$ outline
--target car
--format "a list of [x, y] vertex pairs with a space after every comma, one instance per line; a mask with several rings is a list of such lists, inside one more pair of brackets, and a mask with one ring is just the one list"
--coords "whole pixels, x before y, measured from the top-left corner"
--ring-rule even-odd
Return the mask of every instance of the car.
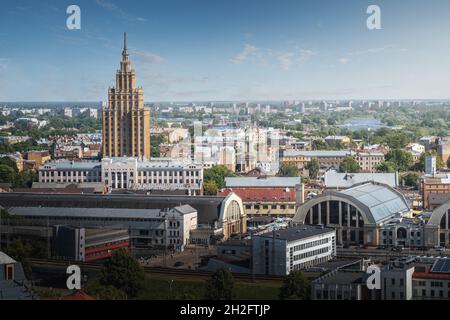
[[184, 265], [184, 262], [180, 261], [176, 261], [178, 262], [175, 262], [174, 267], [180, 267]]

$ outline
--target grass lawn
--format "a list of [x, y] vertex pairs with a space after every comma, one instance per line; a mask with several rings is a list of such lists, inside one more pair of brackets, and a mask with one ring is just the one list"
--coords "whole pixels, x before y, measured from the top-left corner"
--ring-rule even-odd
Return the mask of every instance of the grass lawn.
[[[145, 285], [145, 288], [139, 296], [138, 299], [143, 299], [150, 300], [157, 299], [161, 300], [176, 299], [193, 299], [191, 300], [203, 299], [205, 291], [206, 282], [202, 280], [183, 280], [177, 279], [172, 282], [171, 286], [172, 290], [170, 290], [170, 286], [171, 280], [168, 280], [155, 277], [147, 277]], [[236, 299], [263, 300], [274, 299], [278, 299], [278, 294], [281, 283], [267, 283], [269, 284], [235, 282], [235, 289]]]

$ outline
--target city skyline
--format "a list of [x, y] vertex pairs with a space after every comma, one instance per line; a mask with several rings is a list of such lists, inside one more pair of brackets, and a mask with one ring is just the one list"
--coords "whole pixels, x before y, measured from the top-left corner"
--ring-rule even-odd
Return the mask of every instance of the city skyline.
[[[111, 65], [117, 65], [123, 31], [128, 32], [130, 53], [133, 57], [138, 75], [137, 84], [146, 90], [146, 101], [238, 101], [382, 99], [448, 99], [446, 84], [450, 82], [450, 62], [445, 57], [450, 45], [446, 41], [450, 25], [446, 17], [450, 4], [445, 1], [436, 1], [432, 9], [423, 1], [412, 1], [406, 5], [398, 2], [376, 1], [381, 8], [382, 30], [368, 30], [366, 25], [368, 1], [348, 1], [339, 4], [320, 1], [316, 4], [299, 1], [285, 1], [281, 4], [273, 1], [230, 1], [226, 3], [199, 1], [187, 4], [180, 1], [155, 1], [147, 2], [131, 1], [78, 1], [82, 16], [81, 31], [70, 31], [65, 27], [67, 0], [60, 3], [23, 1], [18, 4], [8, 1], [4, 5], [5, 19], [0, 19], [0, 38], [5, 45], [0, 56], [0, 101], [107, 101], [107, 88], [113, 86]], [[420, 11], [421, 20], [416, 18]]]

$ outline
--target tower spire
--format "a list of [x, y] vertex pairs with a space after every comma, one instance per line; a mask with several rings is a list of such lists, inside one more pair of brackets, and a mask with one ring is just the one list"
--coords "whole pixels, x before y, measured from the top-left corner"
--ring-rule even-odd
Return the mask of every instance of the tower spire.
[[122, 54], [123, 58], [123, 61], [127, 61], [128, 59], [127, 41], [127, 34], [128, 33], [124, 32], [124, 46]]

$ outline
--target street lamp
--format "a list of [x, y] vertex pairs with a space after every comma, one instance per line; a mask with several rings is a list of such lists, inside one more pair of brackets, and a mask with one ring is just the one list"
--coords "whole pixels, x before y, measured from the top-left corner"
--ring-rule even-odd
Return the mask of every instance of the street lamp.
[[167, 282], [169, 282], [169, 299], [173, 298], [172, 297], [172, 285], [174, 281], [175, 280], [171, 280]]

